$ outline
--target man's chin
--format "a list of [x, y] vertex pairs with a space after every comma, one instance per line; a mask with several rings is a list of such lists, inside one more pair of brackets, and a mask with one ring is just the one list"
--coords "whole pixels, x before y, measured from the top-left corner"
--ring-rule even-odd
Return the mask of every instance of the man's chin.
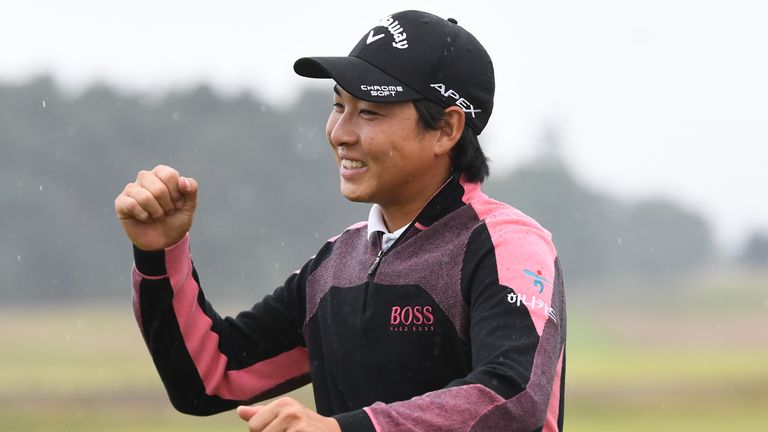
[[346, 188], [342, 185], [340, 189], [341, 193], [348, 201], [362, 203], [370, 203], [372, 202], [369, 196], [359, 191], [350, 190]]

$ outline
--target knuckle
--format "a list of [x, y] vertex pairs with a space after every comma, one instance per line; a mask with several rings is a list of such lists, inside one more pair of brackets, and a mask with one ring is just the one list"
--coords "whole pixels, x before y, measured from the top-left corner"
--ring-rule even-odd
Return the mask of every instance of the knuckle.
[[151, 194], [147, 193], [141, 193], [134, 197], [137, 202], [143, 207], [147, 207], [154, 202], [154, 198]]
[[124, 196], [126, 196], [131, 197], [135, 195], [140, 188], [139, 186], [134, 183], [128, 183], [122, 193], [119, 195]]
[[295, 402], [292, 398], [285, 396], [280, 398], [275, 401], [275, 404], [280, 407], [288, 407], [294, 404]]
[[138, 203], [141, 207], [147, 207], [156, 201], [154, 197], [149, 190], [143, 187], [137, 187], [132, 189], [126, 194], [131, 198]]
[[161, 181], [166, 182], [172, 179], [173, 175], [173, 173], [165, 170], [160, 170], [156, 172], [156, 175]]
[[133, 201], [125, 194], [121, 194], [116, 197], [114, 203], [116, 211], [117, 210], [125, 209], [129, 207], [130, 202]]
[[296, 407], [290, 407], [285, 409], [281, 412], [281, 416], [286, 420], [291, 423], [298, 421], [302, 419], [302, 412]]
[[164, 197], [168, 192], [166, 188], [163, 184], [158, 184], [157, 182], [148, 184], [144, 187], [151, 195], [157, 198]]
[[137, 201], [133, 200], [129, 201], [131, 202], [126, 203], [126, 209], [130, 212], [137, 215], [142, 217], [146, 215], [146, 211], [141, 207]]
[[138, 188], [140, 188], [140, 187], [137, 183], [133, 182], [126, 184], [122, 194], [120, 195], [124, 195], [132, 193]]
[[139, 206], [138, 202], [134, 199], [126, 199], [121, 202], [122, 206], [127, 210], [131, 211], [135, 210], [140, 207]]
[[117, 213], [122, 216], [133, 217], [137, 218], [142, 219], [146, 216], [146, 212], [136, 201], [131, 199], [132, 200], [125, 200], [122, 204], [119, 211]]
[[179, 173], [174, 169], [166, 165], [160, 164], [153, 169], [153, 170], [156, 174], [157, 175], [161, 177], [170, 177]]
[[298, 405], [298, 403], [294, 403], [287, 407], [286, 406], [286, 410], [290, 415], [297, 416], [301, 414], [303, 410], [302, 406]]

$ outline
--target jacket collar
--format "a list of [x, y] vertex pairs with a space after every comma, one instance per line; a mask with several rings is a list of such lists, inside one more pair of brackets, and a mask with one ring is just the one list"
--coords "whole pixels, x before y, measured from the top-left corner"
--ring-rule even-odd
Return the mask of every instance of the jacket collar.
[[[408, 240], [420, 232], [426, 230], [432, 225], [447, 215], [461, 208], [466, 205], [464, 199], [466, 191], [460, 178], [458, 175], [452, 175], [432, 198], [428, 202], [413, 221], [408, 225], [404, 229], [387, 251], [391, 250], [398, 244]], [[371, 231], [369, 226], [369, 241], [376, 242], [380, 248], [380, 236], [372, 236]]]
[[458, 175], [453, 175], [431, 199], [417, 216], [414, 223], [418, 229], [424, 230], [442, 218], [465, 205], [463, 198], [465, 191], [461, 183]]

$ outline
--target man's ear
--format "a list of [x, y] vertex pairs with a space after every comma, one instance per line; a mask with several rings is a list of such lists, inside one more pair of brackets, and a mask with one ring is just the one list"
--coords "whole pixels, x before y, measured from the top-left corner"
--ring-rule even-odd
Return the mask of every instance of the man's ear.
[[444, 110], [444, 114], [439, 125], [439, 134], [435, 143], [435, 154], [438, 155], [448, 154], [461, 137], [464, 130], [465, 122], [465, 113], [459, 106], [450, 106]]

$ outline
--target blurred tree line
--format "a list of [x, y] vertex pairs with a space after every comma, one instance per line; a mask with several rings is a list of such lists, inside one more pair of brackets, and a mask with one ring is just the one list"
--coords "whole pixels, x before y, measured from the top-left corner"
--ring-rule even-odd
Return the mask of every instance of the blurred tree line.
[[[338, 192], [338, 173], [324, 137], [324, 126], [331, 103], [330, 92], [307, 91], [290, 108], [275, 108], [249, 93], [224, 98], [204, 85], [155, 97], [122, 94], [104, 85], [94, 85], [76, 95], [67, 95], [49, 78], [43, 77], [24, 83], [0, 85], [0, 279], [3, 301], [127, 301], [130, 294], [131, 248], [114, 216], [113, 199], [138, 172], [163, 162], [200, 181], [200, 205], [192, 232], [192, 251], [209, 297], [257, 300], [311, 256], [325, 241], [349, 225], [367, 217], [368, 205], [348, 203]], [[509, 173], [494, 173], [484, 188], [490, 196], [511, 203], [537, 219], [552, 232], [569, 280], [629, 273], [656, 274], [708, 265], [716, 256], [710, 227], [701, 216], [663, 199], [626, 203], [581, 185], [556, 154], [545, 155]]]

